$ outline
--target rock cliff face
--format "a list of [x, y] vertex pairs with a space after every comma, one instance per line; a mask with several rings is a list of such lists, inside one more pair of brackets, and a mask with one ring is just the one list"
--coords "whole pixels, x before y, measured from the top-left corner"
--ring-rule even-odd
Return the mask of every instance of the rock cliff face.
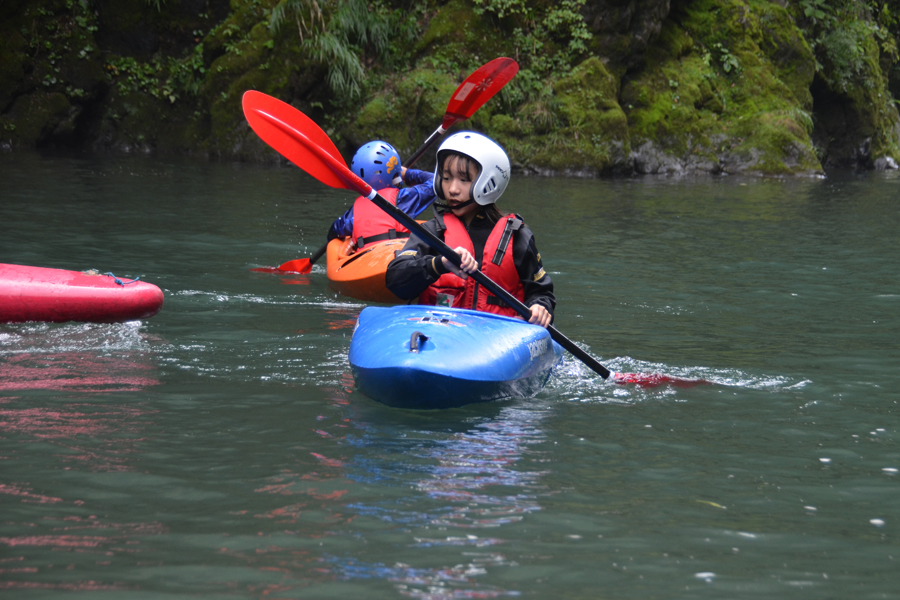
[[[187, 153], [242, 160], [280, 160], [246, 127], [239, 100], [246, 89], [257, 89], [289, 102], [319, 122], [347, 155], [366, 139], [387, 138], [407, 156], [438, 126], [452, 92], [465, 75], [493, 57], [514, 56], [522, 67], [516, 78], [464, 125], [495, 137], [508, 151], [516, 168], [537, 173], [588, 176], [643, 173], [703, 173], [816, 174], [829, 167], [895, 168], [900, 158], [900, 121], [892, 90], [899, 91], [896, 33], [900, 19], [870, 9], [896, 0], [849, 0], [810, 16], [804, 6], [821, 3], [756, 0], [565, 0], [550, 4], [533, 0], [451, 0], [421, 9], [368, 5], [360, 0], [8, 0], [0, 6], [0, 149], [62, 147], [121, 152]], [[359, 33], [358, 20], [369, 21], [370, 30]]]

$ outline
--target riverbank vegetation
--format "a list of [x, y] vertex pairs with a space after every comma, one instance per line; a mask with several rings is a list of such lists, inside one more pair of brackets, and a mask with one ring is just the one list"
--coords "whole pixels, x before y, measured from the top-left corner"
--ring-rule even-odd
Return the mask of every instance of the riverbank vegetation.
[[327, 0], [8, 0], [0, 9], [0, 146], [7, 149], [59, 147], [118, 152], [183, 153], [238, 160], [280, 160], [247, 128], [239, 103], [244, 90], [257, 89], [289, 102], [319, 122], [348, 156], [359, 143], [376, 138], [388, 139], [407, 155], [438, 126], [452, 91], [465, 76], [492, 58], [509, 55], [520, 63], [519, 74], [466, 124], [495, 138], [506, 147], [517, 169], [546, 174], [716, 173], [817, 174], [830, 167], [895, 168], [900, 158], [900, 123], [897, 106], [900, 95], [900, 0], [525, 0], [444, 0], [436, 2]]

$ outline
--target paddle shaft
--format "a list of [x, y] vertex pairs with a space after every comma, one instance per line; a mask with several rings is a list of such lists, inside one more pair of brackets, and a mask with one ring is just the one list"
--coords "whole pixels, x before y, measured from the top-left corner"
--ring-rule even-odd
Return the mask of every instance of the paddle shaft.
[[310, 257], [309, 261], [311, 265], [316, 263], [325, 253], [327, 249], [328, 244], [330, 240], [324, 244]]
[[[460, 256], [443, 241], [429, 231], [423, 228], [414, 218], [410, 217], [387, 201], [373, 190], [374, 197], [368, 198], [375, 204], [405, 226], [412, 232], [458, 268], [462, 265]], [[611, 372], [586, 352], [579, 347], [553, 326], [549, 324], [547, 328], [551, 335], [552, 339], [605, 379], [610, 378]], [[468, 275], [506, 303], [527, 320], [531, 317], [531, 310], [523, 303], [505, 289], [485, 275], [481, 270], [476, 270]]]
[[409, 168], [430, 148], [432, 144], [444, 134], [448, 130], [442, 125], [437, 128], [417, 150], [413, 154], [409, 159], [406, 167]]
[[322, 244], [322, 247], [317, 250], [316, 249], [316, 253], [309, 257], [309, 264], [313, 265], [316, 264], [316, 261], [319, 260], [328, 248], [328, 243], [332, 240], [327, 240], [329, 241]]

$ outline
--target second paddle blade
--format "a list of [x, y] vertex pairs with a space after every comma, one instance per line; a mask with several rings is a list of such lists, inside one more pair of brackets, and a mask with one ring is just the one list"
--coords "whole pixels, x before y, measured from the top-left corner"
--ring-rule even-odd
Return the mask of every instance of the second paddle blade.
[[679, 387], [692, 387], [711, 383], [701, 379], [688, 379], [659, 374], [620, 373], [616, 373], [613, 379], [614, 382], [621, 385], [634, 384], [643, 387], [656, 387], [664, 385], [673, 385]]
[[280, 271], [305, 274], [311, 272], [312, 266], [310, 259], [306, 258], [301, 259], [297, 259], [285, 262], [277, 268]]

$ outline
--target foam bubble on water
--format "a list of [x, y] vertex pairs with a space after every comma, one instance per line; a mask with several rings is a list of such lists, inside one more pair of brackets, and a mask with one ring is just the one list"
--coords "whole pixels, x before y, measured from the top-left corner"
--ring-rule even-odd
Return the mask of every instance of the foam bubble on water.
[[808, 505], [803, 507], [805, 508], [804, 509], [811, 512], [816, 512], [817, 510], [818, 509], [814, 506]]
[[881, 470], [887, 474], [892, 475], [893, 475], [898, 473], [898, 469], [893, 467], [886, 467]]
[[830, 458], [821, 457], [823, 458], [819, 458], [819, 461], [824, 464], [830, 464], [832, 461], [832, 459]]
[[694, 576], [699, 579], [703, 579], [706, 583], [711, 583], [717, 575], [713, 572], [697, 572]]
[[869, 522], [873, 525], [877, 527], [882, 527], [885, 525], [885, 521], [882, 519], [876, 518], [872, 518]]

